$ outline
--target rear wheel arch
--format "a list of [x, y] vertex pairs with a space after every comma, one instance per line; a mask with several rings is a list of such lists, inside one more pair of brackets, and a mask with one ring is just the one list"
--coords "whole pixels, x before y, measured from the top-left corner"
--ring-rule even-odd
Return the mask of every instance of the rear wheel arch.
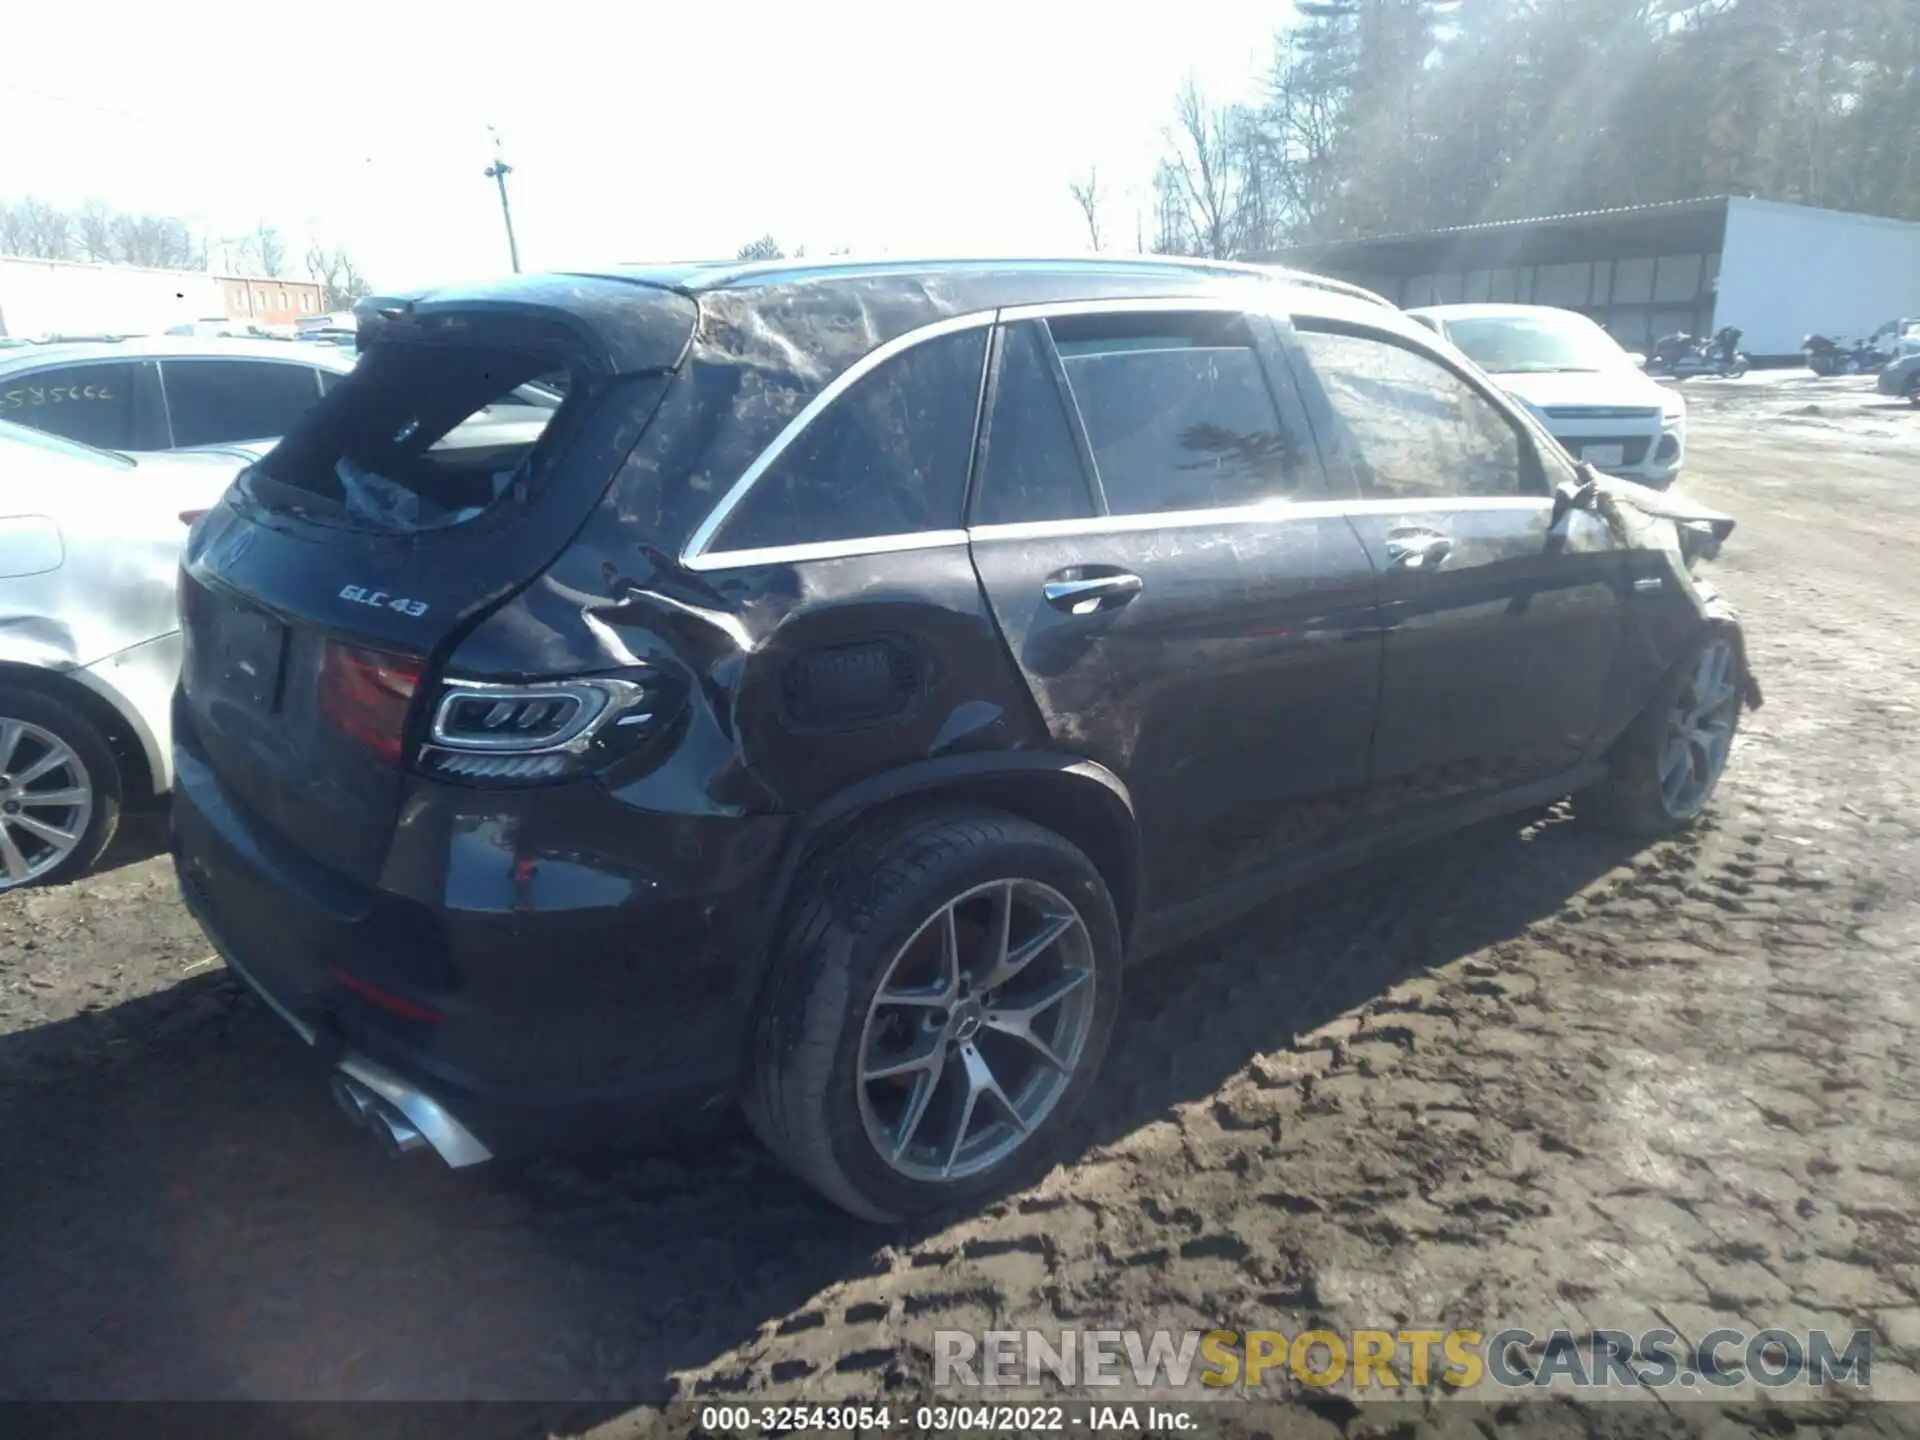
[[0, 662], [0, 689], [15, 688], [43, 695], [69, 706], [98, 729], [111, 750], [118, 769], [119, 800], [135, 807], [155, 798], [155, 779], [143, 738], [133, 722], [100, 693], [84, 683], [55, 671], [15, 662]]
[[801, 820], [777, 869], [743, 979], [748, 992], [757, 996], [771, 955], [789, 915], [798, 883], [808, 866], [853, 835], [874, 826], [893, 824], [909, 812], [939, 808], [986, 808], [1022, 818], [1058, 834], [1082, 851], [1100, 872], [1113, 901], [1124, 947], [1134, 928], [1144, 891], [1138, 823], [1125, 783], [1100, 764], [1071, 756], [1038, 752], [965, 754], [918, 762], [856, 784], [823, 801]]

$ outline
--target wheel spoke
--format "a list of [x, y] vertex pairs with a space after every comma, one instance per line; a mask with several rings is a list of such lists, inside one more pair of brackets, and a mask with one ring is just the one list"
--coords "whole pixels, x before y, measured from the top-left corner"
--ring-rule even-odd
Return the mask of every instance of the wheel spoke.
[[30, 833], [63, 850], [71, 848], [77, 838], [76, 834], [48, 824], [24, 813], [18, 813], [8, 818], [10, 823]]
[[959, 973], [957, 934], [952, 906], [947, 906], [932, 922], [937, 933], [940, 947], [940, 979], [937, 986], [900, 989], [882, 988], [876, 998], [876, 1005], [930, 1008], [944, 1008], [952, 1004], [958, 993]]
[[936, 1030], [923, 1035], [920, 1043], [903, 1053], [862, 1068], [860, 1078], [863, 1083], [872, 1082], [932, 1069], [938, 1069], [942, 1063], [944, 1032]]
[[931, 1065], [920, 1072], [915, 1079], [914, 1088], [895, 1134], [892, 1157], [896, 1161], [903, 1155], [915, 1136], [943, 1075], [946, 1051], [943, 1044], [936, 1048]]
[[4, 866], [8, 880], [15, 883], [21, 882], [30, 877], [30, 867], [12, 835], [10, 825], [0, 821], [0, 861]]
[[1014, 889], [1011, 882], [1000, 886], [992, 895], [992, 913], [987, 928], [985, 954], [988, 959], [985, 976], [980, 983], [984, 990], [1002, 982], [1009, 971], [1009, 957]]
[[[55, 745], [34, 764], [14, 778], [17, 784], [26, 785], [76, 760], [76, 756], [65, 745]], [[4, 769], [4, 763], [0, 761], [0, 769]], [[0, 738], [0, 745], [4, 745], [4, 740]]]
[[1048, 915], [1039, 931], [1016, 947], [1002, 952], [1002, 957], [983, 984], [984, 989], [998, 989], [1014, 978], [1078, 923], [1077, 916]]
[[19, 793], [15, 798], [21, 807], [75, 807], [86, 803], [90, 797], [86, 789], [64, 789], [52, 791]]
[[1663, 788], [1668, 787], [1677, 773], [1690, 763], [1690, 744], [1683, 739], [1682, 742], [1669, 746], [1660, 768], [1660, 780]]
[[1001, 1088], [986, 1059], [975, 1046], [967, 1045], [961, 1051], [967, 1090], [960, 1117], [942, 1174], [950, 1174], [966, 1141], [979, 1102], [984, 1097], [994, 1101], [1017, 1131], [1025, 1135], [1028, 1124]]
[[0, 721], [0, 773], [4, 773], [10, 768], [13, 756], [23, 732], [23, 727], [20, 722], [11, 720]]
[[1064, 1059], [1055, 1053], [1051, 1045], [1034, 1031], [1034, 1022], [1084, 985], [1090, 977], [1090, 972], [1080, 969], [1066, 970], [1037, 997], [1019, 1007], [997, 1007], [983, 1016], [984, 1027], [1022, 1042], [1034, 1051], [1051, 1067], [1064, 1073], [1068, 1067]]

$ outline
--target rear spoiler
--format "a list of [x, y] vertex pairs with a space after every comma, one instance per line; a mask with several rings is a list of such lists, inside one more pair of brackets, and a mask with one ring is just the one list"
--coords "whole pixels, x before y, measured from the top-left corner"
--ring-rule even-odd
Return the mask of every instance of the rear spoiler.
[[353, 304], [356, 352], [364, 354], [370, 346], [401, 337], [418, 343], [460, 342], [477, 330], [512, 331], [507, 347], [563, 353], [569, 361], [610, 375], [677, 370], [691, 342], [699, 314], [694, 300], [678, 292], [604, 277], [546, 274], [510, 276], [470, 286], [364, 297]]

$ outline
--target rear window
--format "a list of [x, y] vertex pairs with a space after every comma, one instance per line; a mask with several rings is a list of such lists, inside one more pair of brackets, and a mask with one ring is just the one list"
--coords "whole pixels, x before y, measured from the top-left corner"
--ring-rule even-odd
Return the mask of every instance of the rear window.
[[566, 405], [559, 396], [574, 389], [565, 375], [555, 376], [552, 359], [504, 348], [423, 346], [395, 343], [374, 348], [287, 432], [286, 438], [244, 476], [243, 489], [262, 507], [356, 528], [402, 533], [447, 528], [479, 517], [512, 493], [523, 496], [539, 483], [543, 436]]

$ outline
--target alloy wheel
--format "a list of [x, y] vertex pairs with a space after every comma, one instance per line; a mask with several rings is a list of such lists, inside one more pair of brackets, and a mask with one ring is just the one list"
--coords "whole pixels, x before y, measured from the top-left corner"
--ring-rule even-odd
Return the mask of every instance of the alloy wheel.
[[40, 878], [65, 860], [81, 842], [93, 813], [94, 797], [91, 779], [83, 762], [71, 746], [50, 730], [22, 720], [0, 717], [0, 889], [10, 889]]
[[1070, 900], [1047, 885], [1029, 879], [1003, 879], [970, 888], [931, 914], [886, 965], [865, 1019], [856, 1059], [859, 1108], [868, 1138], [885, 1164], [912, 1181], [948, 1182], [981, 1173], [1001, 1163], [1047, 1120], [1071, 1084], [1093, 1024], [1096, 981], [1093, 945], [1085, 921]]
[[1689, 818], [1702, 808], [1725, 767], [1738, 715], [1739, 691], [1734, 679], [1736, 663], [1731, 641], [1715, 638], [1702, 651], [1670, 714], [1659, 769], [1660, 794], [1669, 814], [1678, 819]]

